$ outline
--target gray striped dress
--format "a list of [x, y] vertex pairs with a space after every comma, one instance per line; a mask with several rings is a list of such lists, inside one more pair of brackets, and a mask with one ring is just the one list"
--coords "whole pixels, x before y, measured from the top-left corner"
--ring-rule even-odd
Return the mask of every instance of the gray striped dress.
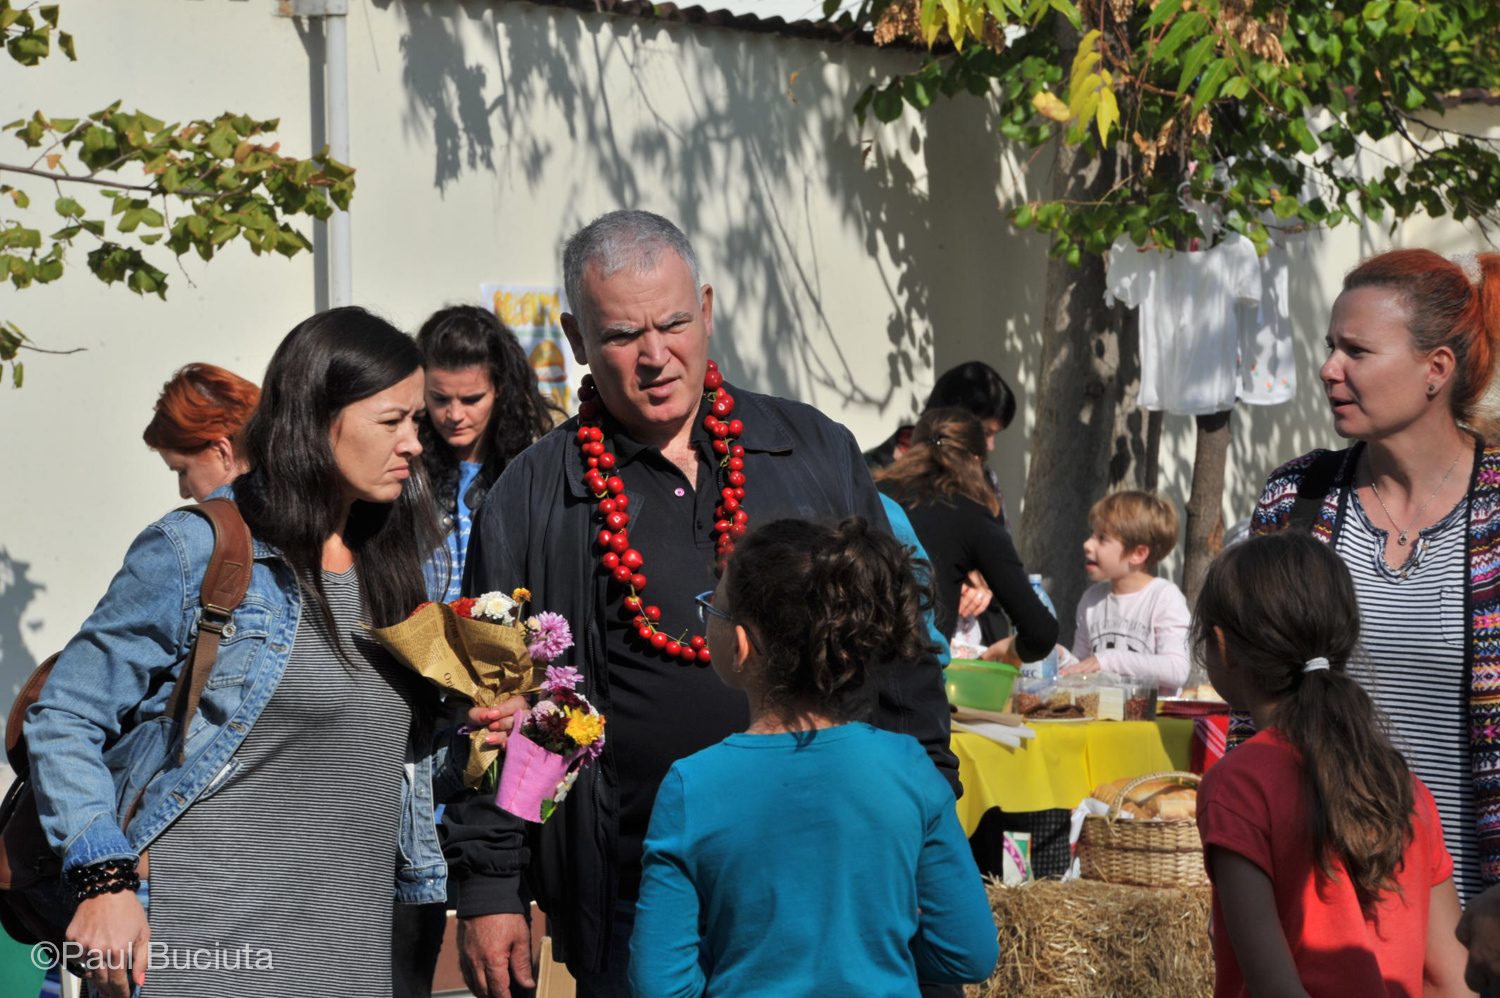
[[1475, 805], [1469, 754], [1464, 602], [1467, 577], [1465, 549], [1467, 499], [1462, 501], [1439, 522], [1419, 533], [1407, 563], [1394, 569], [1383, 560], [1387, 532], [1374, 525], [1355, 491], [1335, 548], [1349, 569], [1354, 582], [1361, 615], [1361, 642], [1367, 661], [1351, 669], [1390, 720], [1396, 745], [1415, 774], [1430, 788], [1440, 813], [1445, 843], [1454, 860], [1454, 881], [1461, 901], [1466, 902], [1481, 891]]
[[315, 606], [305, 603], [284, 677], [231, 763], [236, 769], [219, 789], [197, 801], [150, 846], [149, 919], [153, 942], [144, 998], [192, 998], [342, 994], [388, 997], [391, 993], [391, 921], [402, 802], [402, 775], [411, 739], [413, 683], [368, 635], [356, 571], [323, 574], [324, 587], [353, 662], [340, 660]]

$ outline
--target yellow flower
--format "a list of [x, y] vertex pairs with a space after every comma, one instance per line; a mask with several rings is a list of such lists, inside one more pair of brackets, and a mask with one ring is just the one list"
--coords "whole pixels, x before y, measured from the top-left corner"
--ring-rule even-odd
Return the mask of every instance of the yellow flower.
[[522, 587], [517, 587], [512, 594], [512, 599], [519, 603], [531, 601], [532, 595], [529, 589]]
[[569, 708], [564, 711], [567, 721], [565, 732], [579, 747], [587, 747], [603, 735], [604, 719], [601, 715], [584, 713], [573, 708]]

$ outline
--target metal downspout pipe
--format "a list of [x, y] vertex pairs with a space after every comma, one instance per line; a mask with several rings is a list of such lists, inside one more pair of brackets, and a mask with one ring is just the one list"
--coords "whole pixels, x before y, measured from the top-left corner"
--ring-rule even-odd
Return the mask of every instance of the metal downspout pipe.
[[[322, 22], [324, 46], [324, 123], [330, 157], [344, 165], [350, 162], [347, 16], [349, 0], [278, 0], [277, 15], [288, 17], [318, 19]], [[325, 258], [320, 261], [327, 284], [329, 305], [336, 307], [352, 304], [352, 237], [349, 213], [335, 207], [327, 223], [327, 250]]]
[[[341, 0], [335, 5], [342, 9], [324, 16], [326, 50], [327, 104], [327, 124], [330, 154], [334, 160], [347, 165], [350, 161], [347, 8], [347, 0]], [[329, 248], [328, 271], [331, 304], [334, 308], [353, 304], [351, 219], [348, 212], [335, 208], [329, 220]]]

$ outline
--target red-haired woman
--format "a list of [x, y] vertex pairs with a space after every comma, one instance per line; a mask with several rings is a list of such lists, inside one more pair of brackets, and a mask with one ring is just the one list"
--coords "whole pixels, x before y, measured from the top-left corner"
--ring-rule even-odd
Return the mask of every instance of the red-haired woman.
[[154, 408], [154, 416], [142, 435], [146, 445], [159, 453], [167, 467], [177, 475], [180, 498], [200, 501], [247, 470], [242, 454], [241, 432], [260, 399], [258, 386], [225, 369], [201, 362], [182, 367], [166, 382]]
[[1455, 864], [1454, 881], [1465, 900], [1500, 878], [1500, 586], [1495, 555], [1500, 539], [1500, 448], [1478, 410], [1492, 377], [1500, 332], [1500, 254], [1467, 254], [1450, 260], [1428, 250], [1396, 250], [1366, 260], [1348, 274], [1332, 311], [1326, 339], [1328, 354], [1320, 373], [1338, 434], [1354, 443], [1342, 451], [1315, 450], [1273, 471], [1256, 508], [1252, 529], [1259, 534], [1290, 526], [1332, 545], [1350, 570], [1357, 591], [1367, 663], [1362, 680], [1390, 722], [1395, 742], [1436, 799]]

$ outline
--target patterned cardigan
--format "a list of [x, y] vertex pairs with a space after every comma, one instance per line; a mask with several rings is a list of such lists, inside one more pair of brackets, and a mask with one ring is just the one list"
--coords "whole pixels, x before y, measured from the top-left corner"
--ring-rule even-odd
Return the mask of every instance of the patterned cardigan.
[[[1477, 816], [1478, 847], [1484, 884], [1500, 882], [1500, 445], [1487, 447], [1476, 441], [1476, 460], [1469, 488], [1466, 545], [1468, 572], [1465, 601], [1467, 624], [1465, 659], [1469, 677], [1468, 701], [1472, 778]], [[1317, 450], [1286, 463], [1271, 474], [1257, 504], [1250, 528], [1255, 535], [1288, 527], [1301, 482], [1314, 462], [1329, 451]], [[1310, 531], [1314, 537], [1332, 544], [1344, 521], [1351, 481], [1363, 443], [1342, 451], [1342, 461]]]

